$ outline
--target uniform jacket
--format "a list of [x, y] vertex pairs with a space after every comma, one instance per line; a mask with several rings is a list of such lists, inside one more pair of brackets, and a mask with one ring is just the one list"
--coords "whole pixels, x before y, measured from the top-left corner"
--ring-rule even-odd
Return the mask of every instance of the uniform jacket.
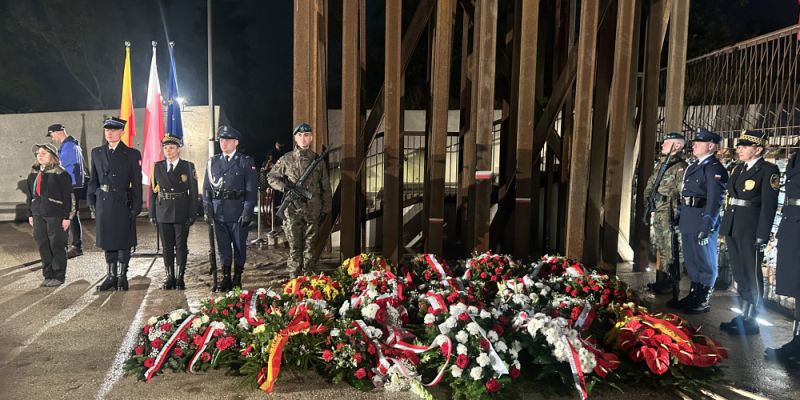
[[[683, 177], [687, 163], [680, 154], [676, 154], [671, 158], [670, 163], [665, 172], [657, 191], [660, 196], [656, 196], [656, 211], [663, 212], [669, 212], [671, 203], [674, 213], [678, 209]], [[645, 191], [646, 196], [650, 194], [653, 188], [658, 172], [666, 159], [665, 155], [654, 170], [647, 183]]]
[[777, 201], [780, 184], [780, 173], [777, 166], [762, 159], [757, 161], [750, 170], [746, 170], [746, 165], [742, 163], [734, 168], [727, 186], [729, 199], [734, 198], [754, 202], [753, 206], [748, 207], [736, 206], [728, 204], [725, 209], [721, 226], [721, 234], [746, 239], [757, 239], [769, 240], [777, 208]]
[[[204, 180], [204, 191], [203, 195], [204, 209], [207, 214], [212, 213], [215, 220], [223, 222], [235, 222], [241, 217], [251, 220], [257, 199], [258, 181], [256, 168], [252, 158], [237, 151], [229, 161], [225, 162], [223, 154], [217, 154], [209, 159]], [[220, 198], [223, 193], [235, 193], [235, 198]]]
[[68, 174], [61, 166], [51, 166], [43, 171], [40, 186], [40, 195], [36, 196], [35, 187], [36, 179], [39, 172], [39, 167], [37, 163], [32, 169], [27, 179], [27, 187], [29, 191], [29, 195], [27, 198], [28, 212], [28, 216], [59, 217], [64, 220], [71, 219], [74, 212], [71, 182]]
[[[154, 164], [150, 189], [150, 203], [149, 215], [151, 219], [155, 219], [158, 223], [185, 223], [195, 219], [198, 208], [198, 183], [194, 164], [186, 160], [180, 159], [171, 173], [168, 172], [168, 164], [166, 160], [158, 161]], [[165, 194], [178, 197], [168, 198]]]
[[688, 196], [707, 199], [703, 208], [688, 207], [683, 205], [680, 208], [680, 215], [679, 228], [682, 234], [695, 234], [701, 232], [711, 232], [719, 228], [719, 214], [725, 190], [725, 186], [728, 181], [728, 174], [724, 167], [715, 156], [711, 155], [701, 163], [693, 162], [686, 169], [683, 178], [683, 187], [681, 193], [684, 197]]
[[[800, 151], [797, 151], [787, 165], [785, 173], [785, 197], [788, 198], [796, 199], [800, 198]], [[800, 223], [800, 206], [784, 206], [782, 209], [782, 221]]]
[[[782, 216], [779, 228], [776, 236], [778, 240], [777, 249], [776, 293], [787, 296], [800, 297], [800, 268], [797, 268], [800, 257], [800, 217], [800, 205], [784, 205], [781, 210]], [[787, 165], [785, 173], [785, 198], [800, 199], [800, 151], [797, 151]]]
[[59, 152], [59, 158], [62, 166], [70, 176], [73, 189], [74, 188], [83, 188], [85, 183], [86, 174], [85, 165], [81, 149], [77, 140], [71, 136], [67, 136], [61, 145]]
[[[130, 148], [120, 141], [111, 157], [108, 153], [108, 146], [102, 146], [94, 148], [91, 153], [91, 177], [87, 190], [87, 199], [89, 206], [96, 208], [96, 230], [97, 246], [106, 250], [125, 249], [136, 245], [136, 227], [132, 215], [140, 214], [142, 207], [142, 186], [141, 155], [138, 150]], [[108, 191], [102, 190], [103, 185], [107, 185]]]
[[[332, 206], [332, 199], [331, 188], [325, 161], [319, 163], [305, 182], [304, 188], [310, 191], [314, 196], [305, 203], [301, 210], [296, 210], [291, 206], [286, 209], [286, 216], [290, 218], [299, 213], [305, 213], [312, 216], [318, 216], [322, 213], [330, 214]], [[285, 179], [292, 183], [298, 182], [307, 167], [317, 155], [312, 150], [296, 148], [291, 152], [283, 155], [267, 175], [268, 182], [275, 190], [284, 191], [285, 187]]]

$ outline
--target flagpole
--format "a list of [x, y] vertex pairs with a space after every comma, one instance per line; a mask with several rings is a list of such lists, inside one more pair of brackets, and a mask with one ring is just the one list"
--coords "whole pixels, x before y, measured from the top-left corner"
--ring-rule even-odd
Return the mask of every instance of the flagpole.
[[208, 153], [209, 158], [215, 154], [215, 113], [213, 97], [213, 74], [212, 29], [212, 0], [207, 0], [207, 48], [208, 68], [207, 66], [209, 116], [209, 130]]

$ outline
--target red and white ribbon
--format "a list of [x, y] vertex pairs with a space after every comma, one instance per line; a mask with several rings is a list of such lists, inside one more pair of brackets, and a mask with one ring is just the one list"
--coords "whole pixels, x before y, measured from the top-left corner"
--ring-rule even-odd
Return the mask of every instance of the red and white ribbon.
[[588, 396], [585, 386], [585, 377], [580, 363], [580, 359], [578, 353], [567, 336], [565, 335], [562, 340], [567, 348], [569, 349], [570, 353], [568, 360], [575, 384], [575, 386], [579, 393], [581, 400], [585, 400]]
[[202, 339], [203, 339], [202, 344], [197, 350], [190, 360], [189, 364], [187, 369], [189, 373], [194, 373], [194, 367], [196, 363], [199, 359], [202, 354], [206, 349], [209, 342], [214, 336], [214, 332], [218, 330], [223, 330], [225, 329], [213, 323], [207, 326], [203, 334]]
[[448, 277], [448, 275], [442, 266], [434, 255], [430, 254], [426, 254], [424, 257], [427, 263], [438, 275], [438, 280], [442, 280]]
[[587, 329], [589, 327], [585, 325], [589, 322], [588, 317], [592, 309], [592, 303], [586, 302], [580, 314], [576, 320], [575, 325], [578, 329], [583, 330]]
[[[444, 376], [452, 356], [452, 350], [453, 348], [451, 339], [445, 335], [438, 335], [433, 341], [431, 345], [427, 346], [415, 345], [399, 340], [392, 344], [392, 347], [405, 351], [409, 351], [418, 354], [437, 348], [441, 348], [445, 359], [445, 363], [439, 370], [435, 378], [430, 383], [424, 383], [425, 386], [434, 386], [438, 384]], [[401, 371], [406, 368], [398, 363], [395, 365], [400, 365]]]
[[262, 325], [265, 322], [260, 318], [256, 317], [257, 309], [257, 302], [258, 296], [251, 292], [246, 295], [244, 309], [244, 313], [246, 320], [250, 326], [254, 327]]
[[156, 358], [153, 366], [146, 370], [144, 375], [147, 382], [149, 382], [155, 374], [161, 367], [165, 360], [167, 355], [178, 339], [177, 339], [197, 317], [196, 315], [191, 315], [182, 322], [167, 342], [163, 346]]

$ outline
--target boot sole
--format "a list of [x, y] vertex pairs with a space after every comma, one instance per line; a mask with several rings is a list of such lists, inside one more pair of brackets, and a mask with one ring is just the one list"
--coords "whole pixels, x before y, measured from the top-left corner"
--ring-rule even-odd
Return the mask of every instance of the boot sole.
[[696, 309], [684, 309], [684, 312], [688, 314], [692, 314], [694, 315], [706, 313], [710, 311], [710, 306], [709, 308], [701, 309], [700, 310]]

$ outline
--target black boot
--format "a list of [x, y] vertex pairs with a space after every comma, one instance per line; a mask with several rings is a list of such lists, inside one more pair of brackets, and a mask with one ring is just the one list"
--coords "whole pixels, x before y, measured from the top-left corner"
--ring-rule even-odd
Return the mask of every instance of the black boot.
[[228, 266], [223, 265], [222, 270], [223, 268], [223, 278], [221, 282], [218, 287], [218, 291], [223, 292], [227, 292], [232, 290], [231, 271], [231, 265], [226, 265]]
[[793, 361], [796, 363], [800, 362], [800, 321], [796, 320], [793, 323], [792, 337], [791, 341], [778, 348], [765, 348], [765, 356], [768, 358], [776, 359], [780, 361]]
[[688, 304], [690, 304], [694, 299], [697, 290], [700, 285], [701, 284], [694, 282], [691, 283], [690, 292], [685, 297], [679, 300], [672, 299], [667, 302], [666, 305], [671, 308], [682, 309]]
[[179, 290], [185, 290], [185, 286], [184, 277], [186, 267], [185, 263], [178, 265], [178, 269], [176, 277], [175, 288]]
[[175, 275], [175, 269], [174, 265], [170, 265], [165, 263], [165, 268], [166, 278], [162, 286], [162, 290], [172, 290], [176, 288]]
[[734, 318], [733, 320], [726, 324], [725, 323], [721, 324], [720, 328], [733, 335], [754, 335], [760, 333], [760, 329], [756, 319], [757, 312], [753, 303], [746, 302], [742, 314]]
[[244, 267], [244, 265], [235, 265], [234, 268], [234, 273], [232, 282], [232, 286], [235, 288], [241, 288], [241, 279]]
[[106, 291], [116, 289], [118, 279], [116, 267], [116, 263], [107, 263], [107, 274], [105, 278], [101, 284], [97, 286], [97, 290], [102, 291]]
[[744, 318], [744, 314], [748, 308], [749, 302], [740, 300], [740, 310], [741, 310], [740, 314], [736, 316], [728, 322], [724, 322], [720, 323], [720, 329], [724, 331], [728, 331], [735, 328], [736, 326], [741, 325]]
[[700, 288], [696, 290], [696, 294], [693, 301], [685, 306], [684, 311], [689, 314], [698, 314], [705, 313], [710, 311], [710, 302], [713, 292], [713, 287], [707, 286], [700, 284]]
[[117, 291], [128, 291], [129, 287], [127, 278], [128, 264], [118, 263], [118, 272]]
[[656, 281], [653, 283], [649, 283], [647, 286], [649, 290], [657, 294], [667, 294], [672, 292], [672, 280], [669, 274], [660, 270], [656, 271]]

